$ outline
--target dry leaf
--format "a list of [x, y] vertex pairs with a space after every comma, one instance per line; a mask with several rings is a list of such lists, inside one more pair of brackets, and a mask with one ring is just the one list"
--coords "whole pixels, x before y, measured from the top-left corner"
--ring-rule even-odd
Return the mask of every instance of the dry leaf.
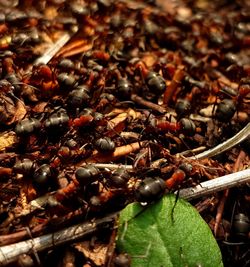
[[40, 113], [44, 112], [44, 110], [48, 103], [46, 102], [41, 102], [36, 105], [35, 106], [32, 110], [33, 112]]
[[148, 54], [150, 53], [146, 54], [142, 57], [142, 61], [145, 63], [148, 68], [150, 68], [156, 63], [157, 59], [157, 57], [152, 53]]
[[7, 124], [11, 124], [18, 121], [22, 120], [25, 116], [27, 112], [26, 108], [23, 102], [19, 100], [16, 105], [16, 111], [14, 116], [10, 122]]
[[98, 266], [103, 266], [105, 263], [107, 251], [107, 245], [96, 243], [94, 245], [94, 249], [90, 248], [90, 243], [87, 241], [83, 241], [85, 242], [80, 242], [75, 244], [75, 247], [78, 251], [83, 253], [86, 258], [92, 261], [93, 261], [94, 264]]
[[4, 132], [0, 134], [0, 151], [2, 151], [9, 147], [13, 145], [17, 140], [16, 134], [13, 132]]

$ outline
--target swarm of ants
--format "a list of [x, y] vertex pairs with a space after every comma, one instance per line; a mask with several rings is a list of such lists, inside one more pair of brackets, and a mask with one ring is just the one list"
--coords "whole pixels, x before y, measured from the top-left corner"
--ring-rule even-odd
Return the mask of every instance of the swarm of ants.
[[[131, 202], [152, 202], [167, 193], [177, 191], [226, 174], [248, 168], [250, 145], [249, 138], [238, 146], [216, 157], [197, 160], [189, 157], [217, 145], [233, 136], [249, 123], [250, 107], [250, 14], [248, 1], [172, 1], [52, 0], [35, 1], [31, 0], [1, 1], [0, 24], [0, 178], [0, 246], [7, 245], [62, 229], [75, 223], [99, 218], [122, 209]], [[202, 198], [192, 203], [211, 227], [222, 251], [225, 266], [246, 266], [250, 265], [249, 244], [249, 217], [250, 199], [249, 184]], [[33, 251], [30, 255], [24, 255], [12, 266], [129, 266], [128, 256], [115, 251], [113, 232], [116, 222], [86, 239], [89, 251], [101, 244], [110, 252], [105, 254], [101, 263], [77, 249], [77, 245], [71, 244], [39, 254]], [[69, 41], [60, 48], [55, 44], [65, 36], [70, 36]], [[64, 252], [64, 259], [58, 259], [62, 248]]]

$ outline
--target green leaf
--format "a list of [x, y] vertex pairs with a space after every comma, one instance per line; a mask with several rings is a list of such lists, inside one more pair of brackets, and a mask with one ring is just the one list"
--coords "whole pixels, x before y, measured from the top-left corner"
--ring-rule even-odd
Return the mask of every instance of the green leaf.
[[197, 266], [206, 267], [219, 267], [223, 266], [220, 250], [215, 240], [209, 227], [196, 210], [186, 201], [178, 199], [175, 207], [176, 196], [172, 195], [167, 195], [157, 202], [147, 207], [142, 207], [137, 203], [130, 204], [121, 212], [119, 221], [117, 247], [119, 251], [128, 253], [132, 259], [132, 267], [138, 267], [152, 266], [157, 267], [179, 267], [183, 266], [188, 267], [193, 267]]

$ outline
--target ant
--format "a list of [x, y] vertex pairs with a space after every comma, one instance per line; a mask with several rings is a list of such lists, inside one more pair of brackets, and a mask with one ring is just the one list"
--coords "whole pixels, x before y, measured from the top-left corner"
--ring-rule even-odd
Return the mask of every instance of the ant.
[[67, 72], [63, 72], [61, 73], [57, 76], [57, 80], [60, 88], [64, 90], [68, 91], [76, 87], [78, 82], [77, 81], [74, 75], [66, 73]]
[[25, 159], [19, 160], [14, 164], [13, 168], [13, 172], [17, 174], [21, 174], [25, 176], [26, 177], [32, 177], [32, 183], [36, 189], [41, 189], [41, 190], [45, 189], [49, 189], [51, 186], [54, 187], [55, 180], [57, 172], [54, 168], [47, 164], [44, 164], [40, 166], [37, 165], [37, 163], [27, 158], [23, 158]]
[[142, 202], [146, 202], [146, 203], [154, 201], [161, 197], [166, 193], [171, 191], [171, 190], [175, 189], [183, 182], [186, 177], [187, 173], [190, 173], [192, 168], [188, 165], [184, 163], [179, 165], [179, 166], [168, 179], [164, 180], [158, 176], [159, 177], [147, 177], [141, 181], [141, 182], [137, 188], [135, 193], [135, 197], [137, 201]]
[[133, 87], [131, 83], [127, 78], [122, 76], [120, 70], [116, 69], [115, 69], [114, 73], [116, 77], [116, 86], [115, 88], [117, 93], [117, 97], [123, 99], [121, 100], [125, 100], [130, 99], [131, 96], [134, 90], [133, 91]]
[[87, 106], [90, 100], [90, 90], [88, 86], [84, 85], [79, 85], [68, 94], [67, 102], [71, 109], [78, 109], [81, 107]]
[[48, 119], [45, 120], [44, 125], [48, 130], [60, 130], [67, 126], [69, 121], [69, 117], [65, 109], [60, 108], [60, 109], [50, 115]]
[[40, 121], [34, 118], [26, 118], [18, 122], [15, 128], [15, 133], [19, 136], [26, 137], [40, 130], [42, 125]]
[[74, 62], [71, 60], [67, 58], [63, 58], [57, 63], [57, 67], [66, 71], [70, 70], [74, 70], [75, 68]]
[[99, 50], [95, 50], [90, 52], [90, 51], [85, 53], [83, 59], [84, 61], [87, 57], [87, 59], [91, 59], [90, 58], [95, 61], [103, 63], [108, 62], [110, 58], [110, 55], [106, 52]]
[[34, 171], [33, 176], [33, 185], [38, 189], [48, 189], [52, 187], [50, 186], [54, 187], [55, 178], [56, 176], [56, 172], [51, 166], [47, 164], [43, 164]]
[[23, 79], [24, 84], [31, 85], [35, 88], [39, 88], [41, 90], [40, 93], [41, 93], [43, 97], [47, 97], [53, 95], [56, 91], [58, 88], [58, 81], [57, 81], [55, 72], [47, 65], [45, 64], [36, 64], [35, 66], [34, 64], [31, 74], [28, 73]]
[[94, 111], [93, 109], [89, 108], [84, 108], [79, 114], [78, 118], [76, 118], [72, 121], [72, 125], [75, 127], [82, 129], [86, 129], [86, 127], [93, 126], [105, 125], [106, 123], [104, 119], [103, 114]]
[[147, 202], [151, 202], [161, 197], [166, 191], [166, 186], [165, 182], [162, 178], [158, 177], [146, 177], [146, 178], [142, 180], [135, 192], [135, 196], [136, 200], [143, 203]]
[[130, 178], [130, 175], [125, 168], [119, 168], [112, 172], [112, 173], [109, 179], [108, 180], [108, 184], [116, 188], [122, 188], [126, 185]]
[[101, 111], [106, 112], [106, 110], [108, 110], [112, 108], [113, 108], [113, 107], [116, 102], [116, 98], [113, 94], [107, 93], [103, 93], [99, 96], [99, 100], [100, 100], [98, 104], [96, 105], [95, 110], [101, 112]]
[[230, 98], [232, 99], [226, 98], [220, 101], [215, 112], [215, 118], [222, 122], [226, 122], [230, 120], [234, 115], [240, 105], [243, 101], [246, 96], [250, 93], [250, 88], [248, 79], [246, 79], [242, 78], [238, 86], [238, 92], [237, 92], [233, 89], [229, 87], [225, 87], [221, 88], [219, 92], [221, 92], [232, 97]]
[[86, 166], [78, 168], [75, 173], [76, 179], [79, 183], [81, 186], [85, 186], [90, 184], [94, 182], [100, 177], [100, 173], [99, 169], [92, 165], [86, 165]]
[[220, 121], [225, 122], [231, 121], [230, 120], [234, 115], [236, 111], [236, 107], [234, 101], [230, 99], [223, 99], [217, 106], [215, 113], [215, 117]]
[[151, 71], [148, 70], [144, 62], [140, 62], [136, 64], [135, 69], [139, 69], [142, 76], [148, 88], [153, 94], [160, 95], [164, 93], [166, 89], [166, 84], [165, 80], [159, 73]]
[[192, 108], [192, 106], [191, 104], [194, 97], [196, 95], [199, 93], [200, 93], [200, 89], [198, 87], [194, 86], [191, 90], [192, 91], [188, 93], [184, 96], [186, 97], [178, 98], [177, 98], [175, 106], [175, 110], [178, 118], [189, 115]]
[[84, 145], [80, 147], [78, 145], [74, 139], [69, 139], [69, 140], [65, 142], [62, 146], [61, 145], [58, 151], [57, 150], [57, 154], [51, 161], [51, 165], [55, 167], [59, 167], [61, 163], [62, 164], [64, 165], [66, 164], [70, 161], [72, 162], [77, 161], [81, 159], [85, 158], [91, 155], [92, 153], [92, 146], [87, 143]]
[[17, 161], [13, 167], [13, 171], [16, 173], [19, 173], [25, 175], [29, 175], [33, 173], [38, 166], [37, 165], [35, 162], [27, 158], [23, 158], [25, 159], [19, 160]]
[[92, 73], [91, 73], [88, 79], [85, 83], [80, 85], [74, 86], [73, 90], [68, 94], [67, 103], [70, 109], [74, 110], [75, 111], [82, 107], [87, 107], [90, 101], [90, 95], [91, 91], [90, 89], [95, 77], [96, 76]]
[[96, 148], [99, 152], [104, 153], [110, 153], [114, 151], [115, 149], [115, 143], [108, 137], [103, 137], [105, 138], [100, 138], [96, 140], [95, 145]]
[[175, 131], [179, 132], [192, 136], [196, 133], [196, 127], [193, 121], [189, 119], [185, 118], [181, 118], [178, 122], [170, 122], [166, 120], [161, 120], [155, 119], [151, 121], [151, 125], [156, 129], [162, 132]]

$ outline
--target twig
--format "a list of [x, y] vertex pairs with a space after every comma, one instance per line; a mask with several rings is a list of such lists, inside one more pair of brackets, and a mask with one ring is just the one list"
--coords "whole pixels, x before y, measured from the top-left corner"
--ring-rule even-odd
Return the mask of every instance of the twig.
[[[229, 194], [229, 189], [225, 189], [227, 190], [224, 190], [223, 195], [221, 199], [217, 208], [217, 212], [215, 220], [214, 231], [214, 235], [217, 236], [218, 229], [221, 222], [222, 217], [224, 210], [225, 204], [228, 198]], [[242, 162], [246, 155], [244, 151], [242, 150], [241, 150], [236, 160], [233, 168], [233, 172], [236, 172], [240, 170], [240, 163]]]
[[115, 170], [119, 168], [123, 168], [129, 171], [132, 171], [133, 170], [133, 166], [131, 165], [115, 164], [110, 164], [106, 163], [108, 164], [102, 163], [94, 163], [93, 166], [95, 166], [95, 167], [100, 169], [104, 169], [106, 168], [111, 170]]
[[225, 76], [220, 72], [217, 70], [213, 69], [212, 73], [218, 78], [219, 83], [222, 83], [234, 89], [236, 89], [240, 86], [236, 83], [232, 82]]
[[63, 230], [54, 233], [41, 236], [36, 238], [10, 245], [0, 247], [0, 266], [6, 265], [17, 260], [20, 255], [24, 254], [28, 254], [35, 251], [38, 252], [48, 249], [52, 248], [56, 246], [64, 244], [67, 242], [76, 240], [94, 232], [101, 228], [106, 226], [114, 221], [119, 213], [114, 213], [101, 219], [98, 219], [84, 223], [75, 225]]
[[140, 134], [139, 133], [131, 132], [124, 132], [124, 131], [120, 133], [120, 136], [125, 139], [133, 139], [138, 140], [140, 138]]
[[201, 146], [193, 149], [186, 150], [180, 153], [176, 154], [177, 158], [179, 156], [184, 156], [193, 155], [200, 152], [205, 150], [206, 148], [205, 146]]
[[243, 141], [250, 136], [250, 123], [248, 123], [243, 129], [231, 138], [227, 140], [219, 145], [213, 148], [203, 152], [195, 156], [190, 157], [187, 159], [202, 159], [212, 157], [220, 154], [232, 148]]
[[[14, 244], [6, 246], [0, 247], [0, 266], [5, 265], [17, 260], [20, 255], [25, 254], [31, 253], [33, 251], [40, 251], [52, 248], [54, 246], [63, 244], [69, 241], [73, 241], [77, 239], [92, 233], [96, 231], [103, 224], [105, 225], [114, 221], [118, 213], [115, 213], [101, 219], [76, 225], [52, 234], [43, 235], [43, 236], [32, 239]], [[245, 183], [250, 182], [250, 169], [249, 169], [227, 175], [208, 181], [204, 182], [197, 186], [193, 188], [189, 188], [180, 190], [179, 196], [187, 200], [191, 200], [197, 198], [213, 193]]]
[[217, 236], [218, 231], [220, 223], [221, 223], [222, 217], [224, 210], [226, 201], [228, 198], [229, 193], [229, 189], [227, 189], [223, 191], [223, 195], [221, 199], [220, 200], [219, 205], [218, 205], [216, 214], [214, 227], [213, 232], [214, 230], [214, 235]]
[[47, 64], [58, 52], [71, 38], [75, 32], [70, 33], [66, 32], [46, 51], [45, 52], [42, 56], [35, 60], [34, 65], [45, 64]]
[[85, 46], [87, 44], [87, 40], [83, 39], [79, 39], [81, 40], [77, 40], [68, 44], [63, 47], [56, 53], [55, 57], [58, 57], [64, 54], [77, 48]]
[[176, 90], [180, 85], [184, 77], [184, 74], [183, 65], [176, 70], [172, 80], [170, 84], [166, 89], [164, 93], [163, 99], [163, 103], [167, 105], [169, 105], [168, 104]]
[[132, 94], [131, 99], [133, 101], [140, 105], [144, 106], [157, 112], [162, 114], [166, 113], [167, 110], [163, 107], [151, 102], [146, 100], [139, 96], [135, 94]]
[[197, 198], [201, 197], [220, 191], [249, 182], [250, 182], [250, 169], [245, 170], [230, 174], [210, 180], [202, 183], [196, 186], [197, 187], [183, 189], [179, 191], [179, 196], [189, 201]]
[[136, 151], [148, 141], [143, 141], [141, 142], [137, 142], [126, 145], [119, 147], [117, 147], [113, 153], [109, 154], [102, 153], [95, 151], [94, 151], [92, 156], [82, 162], [78, 163], [77, 166], [80, 166], [84, 164], [85, 163], [100, 163], [111, 162], [116, 160], [131, 153]]
[[59, 229], [58, 227], [62, 228], [67, 225], [68, 225], [77, 219], [82, 218], [83, 218], [83, 216], [86, 212], [86, 206], [83, 205], [82, 207], [67, 214], [62, 217], [60, 217], [45, 219], [40, 223], [31, 228], [26, 227], [23, 229], [16, 232], [10, 233], [11, 234], [0, 235], [0, 247], [3, 246], [13, 244], [24, 240], [30, 238], [30, 236], [36, 237], [49, 232], [53, 230], [50, 229], [53, 224], [56, 225], [57, 229]]
[[79, 47], [71, 51], [66, 52], [63, 54], [59, 54], [61, 55], [65, 58], [67, 57], [71, 57], [76, 55], [79, 54], [86, 52], [92, 49], [93, 45], [94, 44], [88, 43], [90, 44], [87, 44], [81, 47]]

